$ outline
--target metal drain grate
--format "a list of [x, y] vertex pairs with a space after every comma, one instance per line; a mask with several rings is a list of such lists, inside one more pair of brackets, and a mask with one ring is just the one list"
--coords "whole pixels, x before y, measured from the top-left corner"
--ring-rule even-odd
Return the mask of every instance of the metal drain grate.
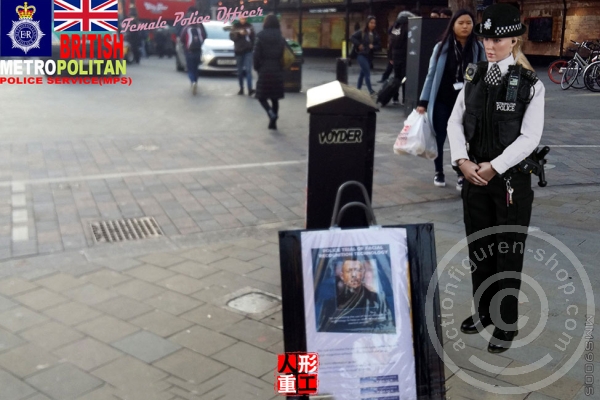
[[154, 218], [150, 217], [144, 217], [142, 218], [123, 219], [119, 220], [94, 222], [90, 224], [94, 238], [97, 243], [108, 243], [159, 237], [163, 235], [161, 230]]

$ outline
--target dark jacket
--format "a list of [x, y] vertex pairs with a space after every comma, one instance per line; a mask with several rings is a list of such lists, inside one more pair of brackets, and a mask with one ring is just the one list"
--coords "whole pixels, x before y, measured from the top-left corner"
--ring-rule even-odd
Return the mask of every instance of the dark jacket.
[[398, 14], [397, 19], [391, 28], [390, 28], [388, 44], [388, 58], [394, 62], [394, 65], [399, 64], [403, 65], [405, 68], [407, 55], [408, 31], [409, 18], [415, 15], [407, 11], [403, 11]]
[[398, 27], [393, 29], [390, 35], [390, 48], [392, 53], [390, 58], [394, 61], [394, 64], [399, 63], [406, 65], [407, 54], [408, 32], [408, 24], [403, 24]]
[[[202, 23], [197, 25], [186, 26], [183, 30], [180, 36], [181, 42], [184, 48], [184, 52], [189, 53], [190, 51], [194, 53], [201, 53], [201, 48], [202, 44], [206, 38], [206, 31]], [[195, 50], [190, 50], [190, 47], [195, 39], [199, 40], [199, 45], [201, 47]]]
[[284, 98], [284, 76], [282, 62], [282, 57], [286, 43], [279, 29], [270, 28], [262, 31], [257, 34], [253, 57], [254, 68], [258, 73], [258, 78], [255, 97], [258, 99], [277, 99]]
[[[372, 43], [370, 43], [368, 34], [365, 34], [363, 30], [361, 30], [356, 32], [351, 36], [350, 40], [354, 45], [358, 54], [366, 55], [371, 60], [373, 57], [373, 53], [381, 49], [381, 41], [379, 35], [373, 30], [373, 39]], [[362, 44], [363, 46], [363, 50], [359, 52], [358, 47]], [[370, 44], [373, 44], [373, 49], [368, 48]]]
[[246, 23], [242, 24], [238, 22], [233, 25], [233, 26], [229, 36], [234, 43], [234, 51], [236, 55], [240, 55], [251, 52], [253, 51], [255, 39], [255, 32], [253, 27], [250, 23]]

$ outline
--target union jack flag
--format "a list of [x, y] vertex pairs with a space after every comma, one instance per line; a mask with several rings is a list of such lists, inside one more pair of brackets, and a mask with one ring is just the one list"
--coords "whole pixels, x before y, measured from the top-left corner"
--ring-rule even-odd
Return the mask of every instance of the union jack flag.
[[93, 31], [118, 31], [118, 0], [54, 0], [54, 31], [80, 31], [84, 32]]

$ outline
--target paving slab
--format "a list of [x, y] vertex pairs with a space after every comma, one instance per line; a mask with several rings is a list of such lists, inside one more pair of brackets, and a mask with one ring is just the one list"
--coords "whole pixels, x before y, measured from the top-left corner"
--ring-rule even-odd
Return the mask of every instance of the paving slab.
[[102, 314], [85, 305], [74, 302], [70, 302], [45, 310], [44, 313], [50, 317], [68, 326], [73, 326], [100, 316]]
[[189, 320], [212, 330], [221, 332], [225, 330], [233, 324], [245, 318], [243, 315], [226, 310], [224, 308], [210, 304], [206, 304], [180, 315], [183, 318]]
[[122, 390], [147, 389], [151, 388], [160, 391], [172, 386], [162, 380], [169, 375], [163, 371], [136, 359], [129, 356], [120, 358], [93, 371], [93, 375], [115, 387]]
[[73, 400], [89, 391], [102, 385], [102, 381], [84, 372], [69, 364], [59, 364], [53, 368], [35, 375], [25, 380], [27, 383], [56, 400]]
[[21, 381], [5, 371], [0, 370], [0, 386], [3, 390], [0, 390], [0, 400], [19, 400], [27, 398], [37, 392], [35, 389]]
[[277, 355], [256, 347], [250, 345], [243, 342], [237, 342], [237, 343], [211, 356], [214, 359], [259, 378], [269, 371], [275, 370], [273, 366], [277, 364]]
[[20, 333], [21, 336], [28, 341], [48, 351], [55, 349], [62, 346], [76, 341], [83, 338], [83, 334], [74, 329], [68, 327], [60, 323], [54, 321], [50, 321], [45, 324], [38, 325]]
[[104, 315], [76, 326], [77, 329], [82, 332], [105, 343], [111, 343], [131, 334], [138, 331], [139, 327], [133, 325], [111, 316]]
[[170, 292], [166, 292], [145, 300], [145, 303], [155, 308], [177, 316], [198, 307], [204, 303], [189, 297], [178, 293]]
[[227, 367], [223, 364], [215, 361], [185, 348], [177, 352], [160, 360], [153, 364], [156, 367], [168, 372], [174, 376], [192, 383], [201, 383], [227, 369]]
[[120, 296], [95, 305], [94, 306], [96, 309], [122, 320], [128, 320], [146, 313], [150, 312], [154, 309], [150, 306], [141, 302], [126, 297]]
[[7, 352], [0, 354], [0, 365], [1, 367], [19, 377], [23, 378], [48, 368], [58, 363], [59, 359], [41, 348], [32, 344], [25, 344], [25, 345], [15, 348]]
[[24, 307], [15, 307], [0, 313], [0, 326], [14, 333], [34, 326], [41, 323], [45, 322], [48, 318], [43, 315], [32, 311]]
[[[153, 311], [133, 319], [129, 322], [145, 330], [153, 333], [162, 337], [167, 337], [191, 327], [195, 323], [180, 317], [176, 317], [168, 313], [158, 310]], [[169, 340], [173, 340], [172, 336]]]
[[196, 352], [208, 356], [210, 356], [237, 343], [237, 341], [221, 333], [215, 332], [200, 326], [195, 326], [182, 331], [177, 334], [170, 337], [170, 340]]
[[91, 338], [86, 338], [55, 350], [51, 353], [61, 358], [61, 361], [67, 361], [75, 365], [85, 371], [89, 371], [116, 359], [124, 355], [109, 346]]
[[182, 347], [171, 341], [163, 338], [150, 332], [144, 331], [140, 331], [123, 338], [118, 341], [112, 343], [112, 346], [147, 363], [152, 363], [180, 349]]
[[26, 280], [16, 277], [9, 277], [0, 281], [0, 293], [5, 294], [3, 295], [11, 296], [34, 289], [38, 287], [37, 285]]

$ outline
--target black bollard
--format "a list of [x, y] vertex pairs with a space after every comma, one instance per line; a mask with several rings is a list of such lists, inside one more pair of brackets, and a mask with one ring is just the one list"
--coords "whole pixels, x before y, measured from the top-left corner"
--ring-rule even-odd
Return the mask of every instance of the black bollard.
[[344, 58], [337, 58], [336, 63], [336, 80], [337, 80], [342, 83], [347, 84], [348, 84], [348, 59]]

